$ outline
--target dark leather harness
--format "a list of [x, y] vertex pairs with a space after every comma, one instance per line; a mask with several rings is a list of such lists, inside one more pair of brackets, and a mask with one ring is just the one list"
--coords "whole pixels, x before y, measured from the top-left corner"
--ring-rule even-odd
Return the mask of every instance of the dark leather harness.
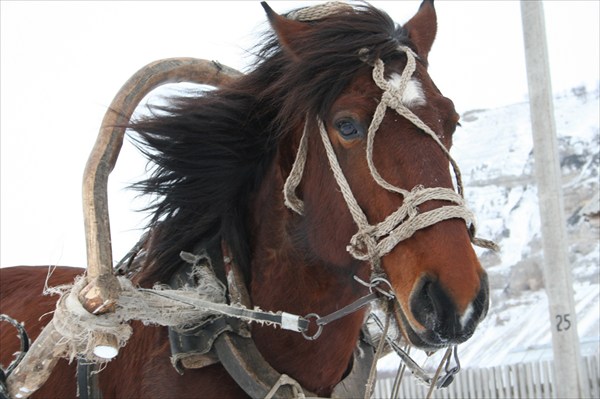
[[[271, 393], [273, 398], [290, 398], [298, 396], [292, 385], [282, 384], [274, 393], [271, 389], [283, 379], [282, 374], [273, 369], [260, 353], [251, 337], [250, 330], [247, 323], [230, 317], [218, 317], [192, 331], [176, 332], [173, 328], [169, 329], [173, 366], [181, 372], [183, 368], [197, 368], [217, 362], [221, 363], [238, 384], [249, 396], [263, 398]], [[240, 271], [225, 242], [207, 249], [211, 265], [215, 273], [228, 288], [230, 302], [239, 302], [250, 309], [251, 303]], [[332, 396], [340, 398], [353, 398], [359, 396], [364, 396], [365, 384], [371, 364], [374, 358], [374, 349], [365, 331], [357, 344], [350, 372], [334, 389]], [[176, 274], [175, 279], [180, 283], [189, 284], [194, 283], [184, 276], [191, 276], [189, 263]], [[317, 396], [313, 393], [302, 388], [305, 396]]]

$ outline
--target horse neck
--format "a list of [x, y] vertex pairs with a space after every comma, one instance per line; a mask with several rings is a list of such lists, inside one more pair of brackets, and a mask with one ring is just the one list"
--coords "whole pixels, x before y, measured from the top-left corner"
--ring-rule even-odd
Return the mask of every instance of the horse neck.
[[[253, 305], [269, 311], [283, 311], [303, 316], [313, 312], [324, 317], [366, 294], [366, 289], [353, 279], [354, 274], [359, 273], [361, 278], [368, 278], [363, 265], [358, 264], [343, 269], [325, 264], [310, 253], [302, 241], [302, 217], [294, 214], [285, 208], [282, 197], [283, 177], [276, 160], [265, 178], [265, 183], [254, 201], [252, 227], [251, 296]], [[252, 333], [258, 348], [266, 359], [277, 371], [290, 375], [308, 389], [320, 395], [329, 395], [333, 387], [340, 381], [351, 362], [365, 314], [363, 309], [325, 326], [321, 335], [317, 340], [311, 341], [304, 339], [301, 334], [267, 326], [256, 326]]]

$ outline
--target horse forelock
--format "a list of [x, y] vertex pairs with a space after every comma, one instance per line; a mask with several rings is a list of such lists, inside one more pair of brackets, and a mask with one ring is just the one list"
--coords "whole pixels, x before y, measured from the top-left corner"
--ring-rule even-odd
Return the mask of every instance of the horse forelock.
[[395, 57], [403, 57], [403, 53], [398, 49], [401, 44], [411, 46], [407, 31], [396, 24], [386, 13], [371, 6], [356, 6], [353, 12], [345, 12], [316, 21], [304, 22], [310, 27], [296, 33], [293, 40], [283, 46], [275, 32], [266, 33], [266, 43], [258, 51], [258, 62], [253, 73], [259, 80], [268, 75], [271, 82], [260, 95], [266, 107], [278, 110], [273, 121], [279, 133], [284, 133], [292, 126], [297, 126], [302, 124], [306, 116], [323, 116], [343, 90], [360, 71], [367, 69], [374, 59], [379, 58], [387, 61]]

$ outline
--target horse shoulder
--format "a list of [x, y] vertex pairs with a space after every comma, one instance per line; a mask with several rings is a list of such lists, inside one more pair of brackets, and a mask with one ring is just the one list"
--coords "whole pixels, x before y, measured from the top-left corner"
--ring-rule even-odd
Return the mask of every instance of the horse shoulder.
[[[0, 268], [0, 312], [9, 316], [18, 321], [23, 323], [31, 341], [35, 340], [45, 326], [51, 319], [58, 297], [43, 294], [46, 283], [50, 286], [72, 283], [75, 277], [83, 273], [84, 269], [68, 267], [55, 268], [49, 278], [49, 268], [45, 266], [31, 267], [27, 266]], [[46, 384], [31, 397], [34, 398], [46, 398], [50, 397], [71, 398], [76, 397], [76, 368], [74, 363], [69, 365], [65, 359], [60, 359]], [[0, 357], [3, 367], [7, 367], [12, 360], [15, 353], [19, 351], [20, 343], [14, 328], [7, 323], [1, 323], [0, 328]]]

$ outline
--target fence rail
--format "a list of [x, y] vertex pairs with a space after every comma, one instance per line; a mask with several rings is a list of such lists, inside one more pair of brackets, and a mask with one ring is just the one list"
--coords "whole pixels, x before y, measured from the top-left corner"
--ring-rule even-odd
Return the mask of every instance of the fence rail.
[[[462, 399], [475, 398], [555, 398], [555, 391], [553, 384], [552, 361], [541, 361], [540, 362], [524, 363], [476, 369], [463, 369], [456, 375], [453, 383], [447, 388], [434, 391], [432, 398]], [[584, 383], [582, 395], [586, 398], [600, 398], [600, 359], [598, 355], [583, 358], [583, 379]], [[410, 375], [405, 375], [400, 386], [399, 398], [425, 398], [429, 389]], [[394, 377], [378, 379], [373, 398], [390, 398], [394, 381]]]

